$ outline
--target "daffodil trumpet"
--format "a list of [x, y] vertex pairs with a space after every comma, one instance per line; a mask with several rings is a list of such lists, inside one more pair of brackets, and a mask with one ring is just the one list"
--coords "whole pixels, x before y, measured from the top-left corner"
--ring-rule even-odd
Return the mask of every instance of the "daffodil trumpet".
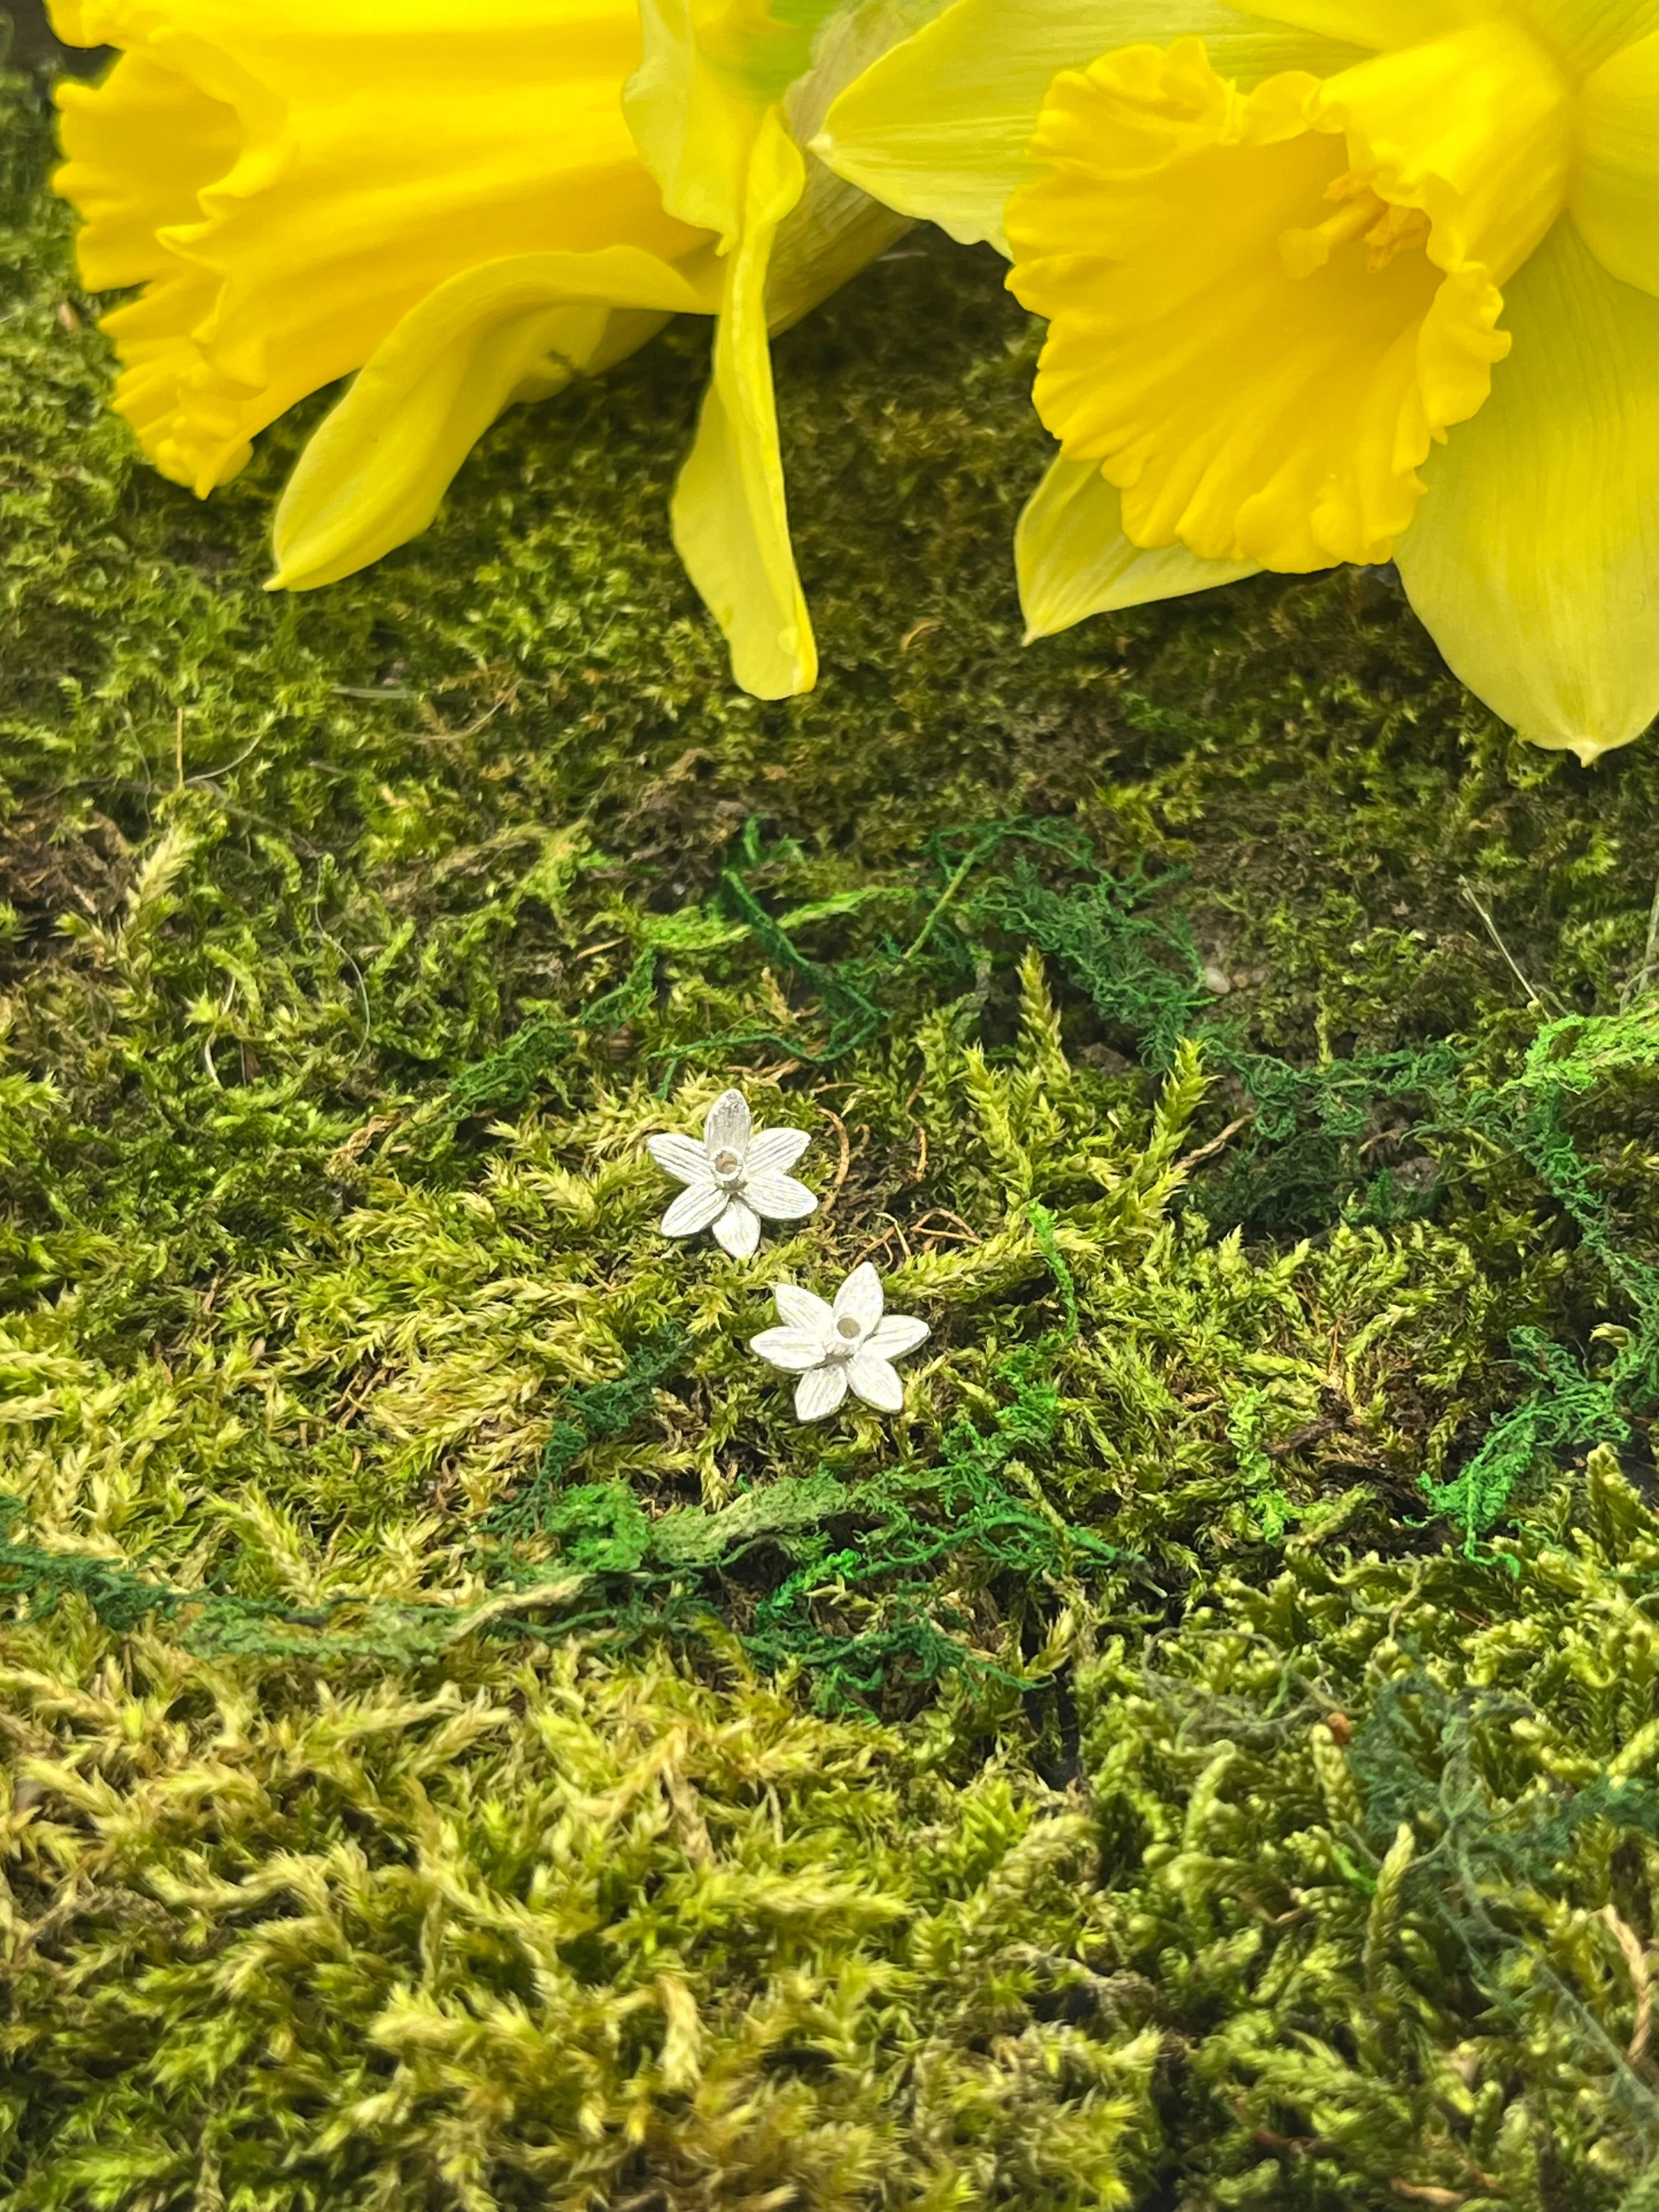
[[849, 181], [1009, 254], [1011, 289], [1049, 325], [1033, 396], [1060, 450], [1020, 520], [1016, 552], [1030, 634], [1045, 635], [1097, 611], [1215, 586], [1260, 568], [1293, 573], [1389, 559], [1455, 672], [1527, 738], [1591, 759], [1640, 735], [1659, 712], [1659, 0], [959, 0], [880, 59], [832, 106], [814, 149]]
[[727, 639], [738, 683], [769, 698], [811, 688], [817, 654], [792, 556], [768, 340], [883, 249], [904, 223], [801, 151], [833, 94], [877, 48], [832, 6], [776, 0], [785, 21], [742, 0], [51, 0], [55, 28], [68, 42], [121, 50], [103, 82], [61, 84], [62, 191], [83, 216], [78, 252], [89, 289], [143, 289], [105, 319], [122, 365], [114, 401], [160, 470], [204, 496], [246, 464], [254, 437], [300, 398], [349, 375], [353, 382], [305, 447], [275, 516], [276, 588], [313, 589], [359, 569], [427, 527], [469, 449], [503, 409], [609, 368], [681, 312], [716, 318], [713, 386], [672, 507], [676, 543]]

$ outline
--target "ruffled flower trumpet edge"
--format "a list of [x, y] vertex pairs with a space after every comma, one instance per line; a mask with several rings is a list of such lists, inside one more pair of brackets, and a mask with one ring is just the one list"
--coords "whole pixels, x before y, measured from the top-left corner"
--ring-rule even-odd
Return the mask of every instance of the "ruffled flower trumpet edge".
[[649, 1137], [647, 1147], [660, 1169], [684, 1186], [661, 1218], [660, 1231], [673, 1239], [690, 1238], [708, 1231], [730, 1257], [747, 1261], [758, 1249], [763, 1221], [785, 1222], [804, 1219], [816, 1211], [819, 1201], [811, 1189], [787, 1172], [811, 1142], [811, 1133], [796, 1128], [757, 1129], [742, 1091], [729, 1088], [716, 1099], [707, 1115], [701, 1141], [675, 1132]]
[[1591, 759], [1644, 733], [1659, 705], [1659, 23], [1654, 0], [1558, 0], [1527, 7], [1455, 0], [1119, 0], [1098, 13], [1050, 0], [958, 0], [840, 95], [812, 149], [848, 179], [1012, 255], [1012, 289], [1050, 324], [1036, 397], [1061, 453], [1020, 520], [1016, 553], [1030, 635], [1044, 635], [1095, 613], [1214, 586], [1262, 567], [1290, 572], [1394, 557], [1413, 605], [1458, 677], [1528, 740]]
[[928, 1325], [915, 1317], [884, 1314], [884, 1293], [877, 1269], [866, 1261], [846, 1278], [831, 1303], [796, 1285], [778, 1284], [773, 1291], [781, 1324], [751, 1339], [750, 1350], [769, 1364], [797, 1376], [793, 1412], [803, 1425], [824, 1419], [838, 1410], [849, 1394], [876, 1411], [896, 1414], [902, 1410], [905, 1390], [894, 1363], [916, 1350], [930, 1335]]

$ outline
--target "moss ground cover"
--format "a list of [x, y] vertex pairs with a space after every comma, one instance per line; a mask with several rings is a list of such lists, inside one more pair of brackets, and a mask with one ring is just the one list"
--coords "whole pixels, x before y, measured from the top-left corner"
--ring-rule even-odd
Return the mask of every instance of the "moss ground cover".
[[[1655, 1520], [1659, 764], [1639, 745], [1593, 771], [1520, 748], [1449, 678], [1386, 573], [1259, 583], [1021, 647], [1006, 545], [1042, 446], [1025, 406], [1033, 339], [988, 259], [914, 236], [778, 348], [796, 537], [825, 655], [820, 691], [781, 708], [735, 695], [662, 526], [702, 374], [693, 331], [487, 439], [433, 532], [364, 578], [297, 600], [266, 595], [264, 531], [297, 427], [206, 507], [135, 464], [52, 203], [40, 88], [8, 87], [0, 378], [0, 848], [4, 1315], [0, 1315], [0, 2176], [23, 2208], [610, 2207], [1642, 2207], [1654, 2191]], [[743, 1266], [655, 1237], [665, 1188], [641, 1146], [737, 1078], [774, 1118], [811, 1126], [821, 1216]], [[901, 1419], [794, 1428], [782, 1380], [744, 1355], [779, 1273], [821, 1285], [868, 1255], [933, 1329]]]

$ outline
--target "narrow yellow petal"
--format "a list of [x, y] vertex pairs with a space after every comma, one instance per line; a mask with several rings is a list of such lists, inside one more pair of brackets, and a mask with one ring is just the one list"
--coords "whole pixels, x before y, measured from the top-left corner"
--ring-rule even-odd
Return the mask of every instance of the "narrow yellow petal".
[[1610, 276], [1564, 221], [1511, 283], [1507, 301], [1516, 343], [1512, 358], [1495, 373], [1490, 402], [1430, 463], [1427, 495], [1395, 557], [1411, 599], [1456, 674], [1526, 738], [1541, 745], [1572, 749], [1585, 761], [1638, 737], [1659, 712], [1659, 301]]
[[837, 0], [640, 0], [643, 56], [625, 94], [625, 112], [643, 159], [661, 188], [665, 205], [683, 221], [718, 233], [723, 251], [731, 251], [741, 224], [750, 153], [763, 118], [811, 64], [815, 35], [836, 9]]
[[764, 103], [755, 100], [745, 85], [718, 70], [699, 40], [697, 13], [691, 0], [641, 0], [642, 58], [624, 91], [625, 116], [643, 161], [660, 187], [665, 206], [682, 221], [717, 233], [723, 252], [731, 251], [741, 224], [745, 176]]
[[1504, 0], [1226, 0], [1226, 3], [1245, 13], [1375, 50], [1389, 50], [1431, 40], [1474, 22], [1495, 18], [1504, 13]]
[[685, 272], [631, 247], [615, 247], [588, 254], [531, 254], [485, 264], [440, 287], [398, 324], [307, 444], [279, 504], [273, 532], [278, 568], [272, 588], [307, 589], [331, 582], [366, 565], [425, 528], [473, 443], [527, 382], [542, 397], [571, 374], [598, 370], [637, 343], [673, 311], [710, 312], [716, 301], [712, 270], [700, 289]]
[[714, 342], [713, 380], [703, 404], [696, 441], [676, 488], [672, 512], [675, 543], [690, 577], [729, 641], [734, 678], [744, 689], [760, 697], [779, 698], [810, 689], [817, 678], [816, 648], [792, 552], [772, 380], [766, 298], [768, 265], [778, 226], [798, 202], [805, 182], [805, 164], [775, 107], [764, 117], [748, 165], [738, 245], [725, 264], [726, 292]]
[[736, 681], [756, 696], [781, 698], [810, 688], [816, 678], [816, 649], [792, 554], [768, 342], [877, 256], [903, 228], [905, 221], [801, 153], [835, 94], [896, 35], [889, 11], [842, 7], [835, 0], [641, 0], [643, 58], [625, 94], [625, 110], [640, 149], [672, 213], [714, 234], [727, 266], [710, 385], [672, 507], [676, 544], [689, 573], [728, 640]]
[[[1659, 27], [1659, 0], [1520, 0], [1520, 4], [1506, 7], [1503, 0], [1224, 0], [1243, 12], [1385, 51], [1424, 42], [1477, 22], [1500, 20], [1506, 13], [1522, 19], [1548, 43], [1559, 59], [1577, 72], [1592, 70], [1616, 52]], [[1163, 36], [1175, 35], [1174, 23]]]
[[1583, 73], [1594, 70], [1623, 48], [1643, 39], [1659, 28], [1659, 0], [1525, 0], [1522, 11], [1569, 68]]
[[1180, 545], [1146, 550], [1132, 544], [1122, 531], [1121, 495], [1094, 465], [1061, 459], [1055, 459], [1019, 517], [1015, 537], [1016, 561], [1028, 642], [1063, 630], [1093, 615], [1213, 588], [1257, 573], [1252, 563], [1203, 561]]
[[1055, 0], [1036, 8], [1028, 0], [957, 0], [938, 18], [873, 64], [835, 102], [811, 149], [836, 173], [901, 212], [934, 222], [962, 242], [990, 241], [1006, 252], [1002, 212], [1013, 189], [1038, 173], [1029, 151], [1045, 93], [1059, 70], [1085, 66], [1112, 48], [1188, 33], [1204, 36], [1220, 73], [1249, 88], [1269, 76], [1291, 69], [1331, 73], [1360, 58], [1357, 49], [1243, 17], [1222, 0]]
[[1585, 240], [1613, 276], [1659, 294], [1659, 32], [1617, 53], [1588, 77], [1581, 93], [1579, 162], [1570, 205]]

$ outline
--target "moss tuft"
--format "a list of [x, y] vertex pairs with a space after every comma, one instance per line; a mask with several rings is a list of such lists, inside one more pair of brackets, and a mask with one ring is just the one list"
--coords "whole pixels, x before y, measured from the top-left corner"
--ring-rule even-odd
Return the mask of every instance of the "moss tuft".
[[[1638, 746], [1590, 770], [1519, 747], [1449, 678], [1387, 573], [1255, 583], [1021, 647], [1006, 545], [1042, 446], [1025, 402], [1034, 341], [988, 258], [914, 238], [780, 344], [780, 397], [800, 556], [824, 652], [820, 690], [783, 706], [741, 697], [668, 547], [665, 507], [702, 380], [692, 329], [485, 439], [431, 532], [362, 577], [297, 599], [264, 592], [270, 503], [317, 404], [275, 431], [245, 477], [204, 507], [145, 470], [104, 404], [109, 368], [50, 198], [40, 88], [14, 77], [1, 123], [0, 1058], [0, 2174], [19, 2212], [576, 2212], [769, 2203], [842, 2208], [1636, 2208], [1659, 2136], [1648, 2041], [1656, 1854], [1651, 1422], [1659, 1390], [1656, 755]], [[821, 1213], [744, 1265], [657, 1236], [665, 1190], [642, 1145], [733, 1081], [811, 1135]], [[866, 1257], [933, 1328], [900, 1418], [795, 1426], [783, 1382], [745, 1353], [779, 1275], [823, 1285]]]

